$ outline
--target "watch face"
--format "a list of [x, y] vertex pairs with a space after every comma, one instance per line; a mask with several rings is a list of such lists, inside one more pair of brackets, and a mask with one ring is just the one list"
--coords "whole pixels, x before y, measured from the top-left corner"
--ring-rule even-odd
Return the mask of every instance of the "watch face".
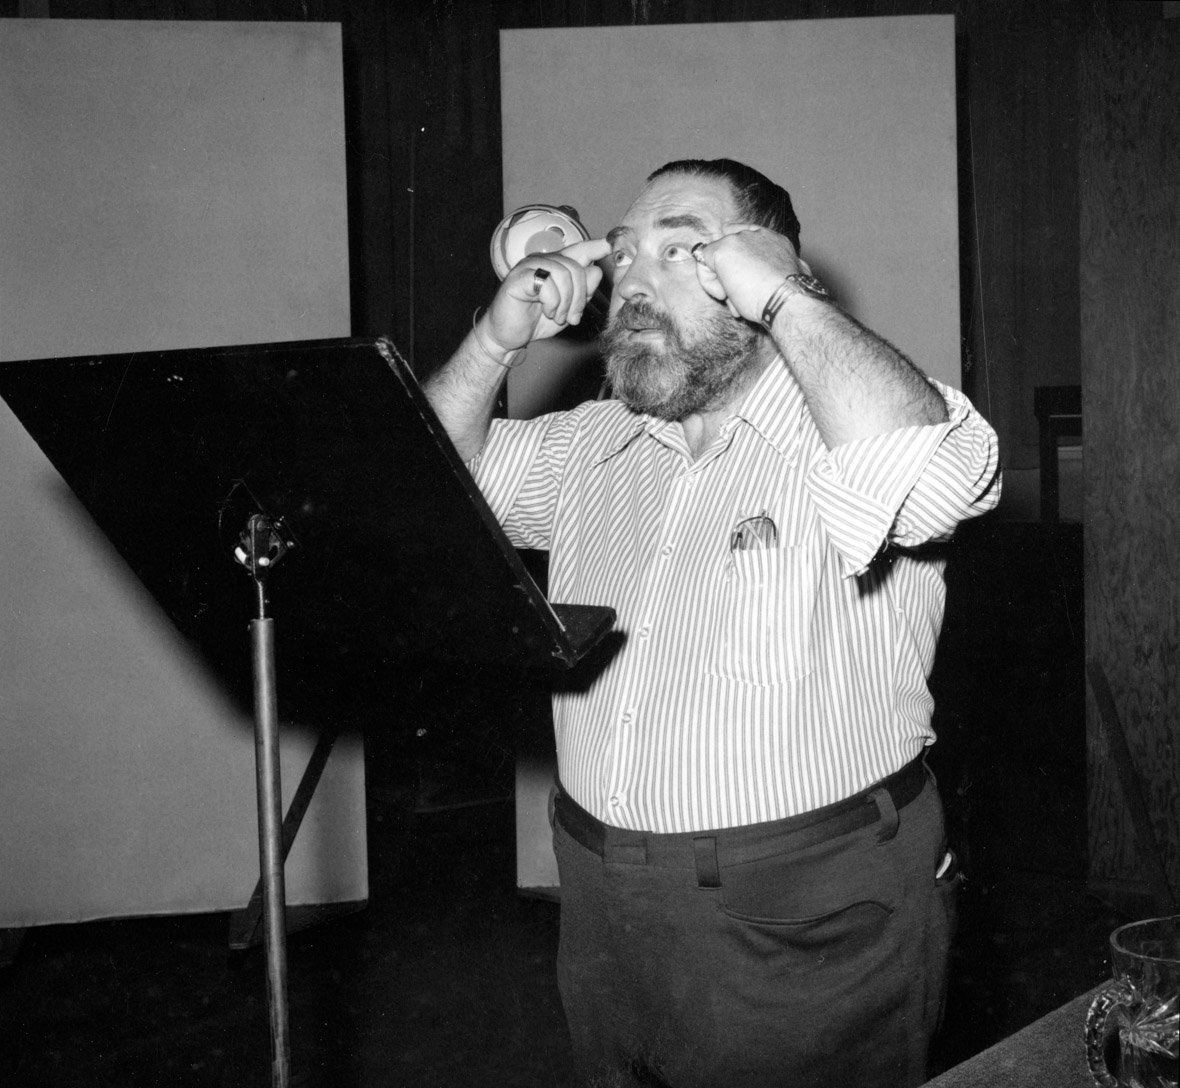
[[823, 298], [829, 298], [830, 294], [826, 288], [818, 279], [806, 274], [799, 273], [788, 277], [806, 292], [816, 297]]

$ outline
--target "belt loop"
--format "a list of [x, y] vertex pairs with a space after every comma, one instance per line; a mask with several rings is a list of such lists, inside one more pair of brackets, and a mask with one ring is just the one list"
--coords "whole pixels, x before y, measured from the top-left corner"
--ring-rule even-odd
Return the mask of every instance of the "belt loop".
[[721, 887], [721, 883], [716, 845], [716, 838], [712, 836], [700, 836], [693, 839], [695, 862], [698, 881], [698, 887], [706, 889], [715, 889]]
[[876, 803], [879, 814], [879, 822], [877, 839], [878, 845], [893, 839], [897, 832], [899, 824], [899, 817], [891, 795], [886, 787], [879, 787], [870, 793], [870, 800]]

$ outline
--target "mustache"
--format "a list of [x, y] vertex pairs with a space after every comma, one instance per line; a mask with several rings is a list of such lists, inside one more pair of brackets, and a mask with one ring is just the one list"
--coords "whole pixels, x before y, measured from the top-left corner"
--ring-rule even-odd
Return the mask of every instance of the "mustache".
[[674, 335], [676, 331], [674, 323], [670, 315], [657, 309], [649, 303], [643, 300], [626, 301], [607, 325], [607, 333], [616, 333], [621, 329], [655, 328], [667, 335]]

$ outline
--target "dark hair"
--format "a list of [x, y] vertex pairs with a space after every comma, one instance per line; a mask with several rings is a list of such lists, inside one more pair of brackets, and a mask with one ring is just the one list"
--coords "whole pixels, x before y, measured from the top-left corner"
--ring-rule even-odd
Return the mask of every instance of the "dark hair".
[[712, 160], [688, 159], [669, 162], [652, 173], [647, 179], [649, 183], [662, 176], [673, 174], [711, 178], [729, 183], [739, 215], [748, 222], [773, 230], [788, 237], [799, 253], [801, 227], [793, 208], [789, 194], [785, 189], [751, 167], [731, 159], [722, 158]]

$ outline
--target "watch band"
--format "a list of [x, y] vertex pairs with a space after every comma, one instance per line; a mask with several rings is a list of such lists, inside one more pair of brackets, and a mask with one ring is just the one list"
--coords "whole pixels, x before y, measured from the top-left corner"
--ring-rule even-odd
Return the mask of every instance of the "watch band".
[[803, 273], [796, 273], [787, 276], [773, 291], [767, 301], [762, 312], [760, 323], [766, 332], [770, 333], [775, 318], [788, 296], [797, 291], [819, 299], [830, 300], [831, 296], [822, 283], [814, 277]]

